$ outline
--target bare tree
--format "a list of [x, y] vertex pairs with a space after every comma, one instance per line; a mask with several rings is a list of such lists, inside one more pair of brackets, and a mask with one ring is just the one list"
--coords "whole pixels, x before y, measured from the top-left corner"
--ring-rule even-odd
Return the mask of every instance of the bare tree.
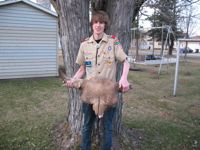
[[[184, 38], [190, 38], [190, 37], [193, 33], [196, 16], [197, 18], [199, 15], [198, 11], [195, 9], [194, 5], [190, 4], [192, 5], [188, 5], [184, 6], [184, 9], [182, 13], [183, 15], [181, 17], [182, 20], [180, 21], [182, 22], [180, 27], [184, 29], [183, 30], [185, 34]], [[186, 40], [185, 44], [185, 48], [186, 50], [188, 46], [188, 42]], [[185, 51], [185, 55], [184, 57], [186, 60], [187, 51]]]

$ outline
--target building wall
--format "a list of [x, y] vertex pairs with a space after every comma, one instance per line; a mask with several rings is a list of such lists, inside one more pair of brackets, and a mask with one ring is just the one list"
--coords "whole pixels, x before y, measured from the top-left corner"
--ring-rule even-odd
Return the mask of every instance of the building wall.
[[[195, 51], [196, 49], [200, 49], [200, 42], [188, 42], [188, 45], [187, 46], [190, 48]], [[187, 45], [186, 44], [186, 42], [180, 42], [180, 47], [183, 48]]]
[[17, 3], [1, 6], [0, 7], [0, 79], [16, 78], [33, 77], [54, 76], [58, 76], [57, 53], [57, 46], [58, 41], [57, 36], [57, 18], [38, 9], [28, 5], [22, 2]]

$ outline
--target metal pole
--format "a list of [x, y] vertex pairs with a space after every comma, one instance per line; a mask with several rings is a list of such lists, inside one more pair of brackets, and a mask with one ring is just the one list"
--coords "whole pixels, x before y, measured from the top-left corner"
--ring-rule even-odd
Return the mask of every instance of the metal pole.
[[168, 28], [167, 32], [167, 36], [165, 41], [165, 45], [162, 55], [159, 69], [158, 74], [158, 79], [160, 76], [161, 70], [164, 59], [164, 54], [165, 50], [167, 47], [166, 48], [168, 37], [169, 39], [169, 33], [170, 35], [169, 30], [171, 29]]
[[133, 42], [132, 44], [133, 40], [132, 33], [133, 31], [131, 29], [131, 50], [133, 47]]
[[173, 96], [176, 96], [176, 92], [178, 81], [178, 77], [179, 65], [179, 61], [180, 47], [180, 41], [178, 40], [177, 52], [176, 56], [177, 54], [176, 58], [177, 56], [176, 61], [176, 68], [175, 73], [174, 86]]
[[162, 56], [164, 47], [164, 45], [163, 41], [164, 43], [163, 38], [164, 30], [163, 25], [163, 21], [162, 24], [162, 30], [161, 39], [161, 43], [162, 43], [160, 56]]

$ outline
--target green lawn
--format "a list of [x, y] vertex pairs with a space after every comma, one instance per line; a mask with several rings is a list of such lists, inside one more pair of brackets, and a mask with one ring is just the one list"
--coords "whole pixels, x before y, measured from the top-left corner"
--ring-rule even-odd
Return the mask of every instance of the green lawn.
[[139, 148], [145, 150], [149, 149], [156, 150], [181, 150], [179, 149], [188, 150], [195, 150], [200, 149], [200, 62], [192, 62], [194, 63], [189, 62], [180, 64], [180, 73], [176, 98], [172, 96], [173, 90], [174, 71], [175, 65], [163, 66], [163, 70], [160, 79], [157, 79], [157, 73], [158, 67], [154, 66], [140, 66], [136, 65], [136, 67], [145, 69], [141, 72], [131, 72], [129, 79], [133, 85], [133, 91], [125, 95], [124, 110], [123, 115], [124, 113], [123, 121], [126, 126], [130, 128], [136, 129], [142, 133]]
[[38, 149], [45, 150], [55, 149], [52, 140], [52, 135], [51, 133], [53, 124], [57, 121], [63, 120], [66, 114], [67, 103], [66, 102], [67, 96], [65, 88], [61, 86], [61, 81], [57, 78], [42, 78], [38, 79], [27, 79], [5, 80], [0, 80], [0, 143], [0, 149], [2, 150], [17, 149], [21, 150]]
[[[195, 150], [200, 149], [200, 61], [180, 63], [180, 75], [176, 98], [172, 96], [173, 91], [174, 65], [163, 66], [160, 78], [157, 78], [158, 66], [144, 66], [136, 65], [136, 67], [142, 69], [142, 71], [131, 71], [129, 75], [129, 80], [133, 86], [133, 90], [124, 95], [123, 124], [137, 133], [137, 134], [133, 139], [133, 145], [136, 139], [138, 143], [134, 146], [138, 149], [145, 150]], [[56, 78], [40, 78], [36, 79], [26, 79], [0, 80], [0, 149], [3, 150], [15, 149], [24, 150], [34, 149], [39, 150], [55, 150], [56, 148], [52, 139], [52, 128], [55, 123], [59, 121], [65, 120], [67, 104], [67, 95], [65, 87], [63, 87], [60, 79]]]

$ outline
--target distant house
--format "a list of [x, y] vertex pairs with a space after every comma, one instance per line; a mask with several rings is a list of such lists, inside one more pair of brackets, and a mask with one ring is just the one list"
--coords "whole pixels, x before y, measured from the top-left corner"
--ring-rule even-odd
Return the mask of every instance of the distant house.
[[37, 77], [58, 76], [58, 51], [58, 33], [57, 18], [57, 14], [39, 5], [27, 0], [9, 0], [7, 1], [0, 2], [0, 79], [18, 78]]
[[[200, 42], [188, 42], [188, 45], [187, 46], [191, 49], [192, 49], [194, 53], [196, 50], [200, 50]], [[186, 42], [181, 42], [180, 45], [181, 49], [182, 48], [186, 46]], [[189, 38], [191, 39], [200, 39], [200, 36], [198, 35], [197, 36], [193, 36]]]

